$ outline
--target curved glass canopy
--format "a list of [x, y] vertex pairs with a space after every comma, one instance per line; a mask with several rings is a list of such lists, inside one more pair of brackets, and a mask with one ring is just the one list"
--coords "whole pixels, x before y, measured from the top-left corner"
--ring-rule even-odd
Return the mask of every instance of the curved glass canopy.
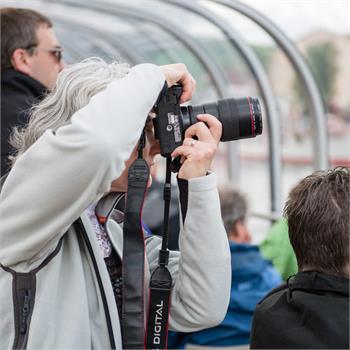
[[[233, 6], [236, 2], [218, 1], [148, 0], [118, 1], [50, 0], [0, 0], [0, 6], [30, 7], [45, 14], [53, 20], [57, 36], [65, 48], [64, 57], [67, 63], [74, 63], [87, 57], [98, 56], [108, 61], [115, 60], [128, 62], [132, 65], [143, 62], [151, 62], [157, 64], [165, 64], [175, 62], [184, 62], [197, 80], [197, 90], [193, 103], [204, 103], [227, 97], [256, 96], [260, 97], [265, 111], [264, 121], [265, 133], [257, 138], [223, 145], [215, 163], [216, 170], [223, 182], [230, 180], [240, 187], [242, 191], [250, 194], [253, 210], [281, 212], [283, 197], [288, 189], [283, 188], [283, 181], [280, 148], [281, 144], [279, 118], [280, 108], [275, 101], [276, 97], [264, 67], [264, 57], [244, 41], [244, 36], [235, 25], [234, 17], [238, 15]], [[259, 181], [254, 181], [254, 171], [259, 168]]]

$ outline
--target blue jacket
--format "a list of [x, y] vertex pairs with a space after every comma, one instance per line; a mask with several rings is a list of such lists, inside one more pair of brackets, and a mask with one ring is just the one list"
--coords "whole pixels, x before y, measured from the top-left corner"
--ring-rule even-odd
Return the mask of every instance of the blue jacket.
[[184, 348], [187, 343], [192, 344], [210, 346], [224, 346], [249, 344], [251, 325], [253, 313], [258, 302], [272, 289], [279, 285], [282, 281], [281, 276], [270, 263], [262, 257], [257, 246], [246, 244], [237, 244], [231, 241], [230, 244], [231, 253], [232, 277], [231, 294], [229, 307], [224, 320], [219, 326], [197, 332], [187, 333], [182, 333], [170, 332], [168, 344], [168, 348]]

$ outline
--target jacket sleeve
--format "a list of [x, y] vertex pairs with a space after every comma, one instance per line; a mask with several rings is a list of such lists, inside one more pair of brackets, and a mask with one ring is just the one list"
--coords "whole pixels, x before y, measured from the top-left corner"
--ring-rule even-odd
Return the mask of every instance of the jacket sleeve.
[[149, 64], [142, 64], [132, 68], [126, 76], [109, 84], [106, 89], [93, 97], [87, 105], [72, 116], [70, 124], [60, 127], [55, 133], [48, 130], [17, 160], [5, 183], [0, 196], [0, 263], [7, 266], [17, 265], [24, 272], [36, 265], [54, 248], [60, 238], [68, 228], [92, 202], [98, 199], [109, 190], [112, 181], [120, 176], [125, 167], [125, 162], [129, 157], [139, 138], [147, 116], [164, 84], [165, 79], [159, 67]]
[[[169, 269], [173, 278], [173, 285], [171, 301], [170, 328], [182, 332], [190, 332], [215, 326], [221, 322], [225, 316], [229, 302], [231, 283], [231, 258], [227, 236], [222, 223], [215, 173], [207, 176], [183, 181], [180, 187], [181, 215], [184, 220], [181, 219], [181, 230], [179, 238], [180, 252], [171, 252], [169, 263]], [[151, 272], [157, 265], [158, 254], [148, 247], [147, 251]]]

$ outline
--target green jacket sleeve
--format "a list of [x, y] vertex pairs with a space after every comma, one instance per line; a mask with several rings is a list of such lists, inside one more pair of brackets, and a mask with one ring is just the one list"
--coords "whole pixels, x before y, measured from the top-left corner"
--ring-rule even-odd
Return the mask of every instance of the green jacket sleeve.
[[275, 267], [280, 273], [283, 279], [286, 280], [290, 276], [297, 273], [298, 270], [296, 258], [288, 236], [288, 227], [287, 223], [285, 219], [281, 219], [272, 226], [265, 239], [261, 244], [260, 247], [261, 252], [264, 257], [272, 262]]

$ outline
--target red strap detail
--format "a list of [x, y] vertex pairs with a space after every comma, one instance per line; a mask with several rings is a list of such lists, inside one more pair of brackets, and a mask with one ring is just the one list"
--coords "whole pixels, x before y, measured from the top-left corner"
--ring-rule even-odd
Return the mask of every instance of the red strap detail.
[[107, 218], [106, 217], [98, 216], [98, 220], [100, 224], [104, 224], [106, 222]]

